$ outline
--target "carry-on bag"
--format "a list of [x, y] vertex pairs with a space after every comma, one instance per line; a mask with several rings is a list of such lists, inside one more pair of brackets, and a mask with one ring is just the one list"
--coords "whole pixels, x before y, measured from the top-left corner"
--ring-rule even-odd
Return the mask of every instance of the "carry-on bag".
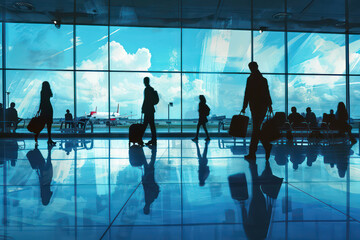
[[244, 138], [246, 137], [249, 119], [250, 118], [244, 115], [234, 115], [232, 118], [229, 130], [229, 134], [234, 137], [240, 137]]
[[29, 123], [27, 127], [27, 129], [31, 132], [36, 133], [40, 133], [45, 126], [45, 119], [39, 115], [39, 112], [38, 112], [35, 117], [32, 118]]
[[33, 169], [37, 170], [38, 169], [45, 164], [45, 160], [43, 156], [40, 151], [36, 148], [34, 149], [29, 151], [26, 155], [26, 156], [28, 159], [32, 168]]
[[130, 125], [129, 130], [129, 147], [131, 143], [137, 144], [143, 146], [144, 144], [143, 140], [142, 139], [144, 135], [145, 129], [144, 124], [142, 124], [142, 116], [141, 119], [140, 123], [137, 123]]
[[144, 155], [143, 147], [141, 146], [134, 145], [129, 148], [129, 161], [131, 166], [135, 167], [139, 167], [145, 164], [146, 162], [145, 153]]
[[244, 173], [237, 173], [239, 174], [230, 175], [228, 178], [229, 186], [232, 198], [239, 201], [247, 200], [248, 198], [248, 191], [246, 177]]
[[261, 139], [269, 142], [274, 141], [280, 138], [281, 138], [280, 128], [278, 119], [275, 118], [273, 113], [269, 113], [267, 116], [267, 120], [262, 124], [261, 133]]

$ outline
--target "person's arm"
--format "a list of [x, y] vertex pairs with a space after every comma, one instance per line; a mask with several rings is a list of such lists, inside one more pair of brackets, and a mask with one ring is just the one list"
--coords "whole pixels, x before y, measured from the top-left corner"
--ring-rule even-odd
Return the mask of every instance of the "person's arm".
[[243, 106], [241, 112], [241, 113], [245, 113], [245, 111], [248, 105], [249, 101], [249, 78], [247, 81], [244, 97]]
[[273, 111], [272, 106], [272, 101], [270, 93], [268, 84], [267, 79], [265, 79], [266, 85], [266, 93], [268, 108], [271, 113]]

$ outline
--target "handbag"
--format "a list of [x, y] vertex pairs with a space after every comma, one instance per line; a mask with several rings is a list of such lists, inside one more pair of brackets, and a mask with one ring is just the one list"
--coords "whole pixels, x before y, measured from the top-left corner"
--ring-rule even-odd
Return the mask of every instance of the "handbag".
[[27, 127], [27, 129], [31, 132], [36, 133], [40, 133], [45, 126], [45, 119], [39, 115], [39, 111], [30, 121]]

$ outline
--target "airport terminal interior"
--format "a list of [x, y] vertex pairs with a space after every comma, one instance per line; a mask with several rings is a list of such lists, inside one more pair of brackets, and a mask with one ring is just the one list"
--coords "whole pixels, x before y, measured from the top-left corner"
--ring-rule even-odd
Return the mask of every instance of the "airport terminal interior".
[[[355, 0], [63, 0], [0, 0], [0, 239], [218, 239], [360, 239], [360, 152], [359, 135], [360, 127], [360, 2]], [[235, 121], [232, 117], [242, 112], [248, 76], [257, 76], [249, 66], [249, 62], [257, 62], [258, 68], [267, 82], [274, 114], [266, 114], [261, 131], [262, 140], [267, 125], [271, 148], [259, 144], [256, 155], [252, 155], [251, 139], [257, 132], [249, 106], [241, 118], [250, 120], [241, 130], [242, 134], [234, 134]], [[148, 145], [130, 142], [133, 134], [131, 128], [151, 119], [142, 106], [147, 97], [144, 84], [146, 76], [157, 94], [151, 95], [157, 138]], [[198, 140], [194, 138], [200, 121], [206, 124], [211, 139], [207, 139], [202, 126]], [[43, 121], [38, 141], [34, 139], [34, 123], [37, 119]], [[210, 110], [204, 116], [199, 101], [201, 94]], [[143, 139], [145, 143], [154, 138], [148, 126]], [[295, 110], [301, 121], [297, 122], [287, 117]], [[47, 96], [43, 82], [48, 82], [51, 89]], [[261, 91], [255, 92], [255, 99], [263, 98]]]

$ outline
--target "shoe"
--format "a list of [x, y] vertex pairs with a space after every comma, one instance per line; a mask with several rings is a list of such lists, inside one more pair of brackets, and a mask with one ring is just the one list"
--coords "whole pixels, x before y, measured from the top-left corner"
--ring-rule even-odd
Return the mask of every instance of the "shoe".
[[248, 161], [251, 161], [256, 160], [256, 155], [249, 154], [245, 156], [244, 155], [244, 159]]
[[196, 137], [192, 139], [193, 142], [197, 142], [198, 140], [198, 138]]
[[266, 150], [265, 157], [267, 161], [269, 160], [270, 156], [270, 155], [272, 148], [272, 146], [274, 145], [270, 144], [268, 149]]
[[206, 141], [210, 141], [211, 140], [208, 136], [205, 140]]
[[51, 140], [50, 140], [47, 142], [48, 146], [55, 146], [56, 144], [57, 143]]

